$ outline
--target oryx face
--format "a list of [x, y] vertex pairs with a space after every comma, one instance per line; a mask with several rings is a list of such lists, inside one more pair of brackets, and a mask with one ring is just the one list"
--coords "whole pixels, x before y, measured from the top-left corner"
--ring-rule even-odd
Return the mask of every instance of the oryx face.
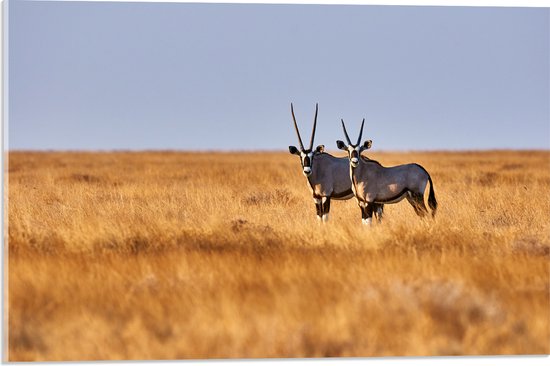
[[360, 147], [358, 146], [349, 145], [347, 149], [348, 153], [348, 157], [352, 166], [355, 167], [358, 165], [359, 161], [360, 151]]
[[365, 120], [363, 119], [359, 136], [357, 141], [354, 145], [351, 141], [347, 133], [343, 119], [342, 120], [342, 124], [347, 142], [347, 144], [340, 140], [336, 141], [337, 146], [338, 148], [347, 152], [350, 163], [350, 165], [354, 168], [358, 166], [361, 152], [368, 149], [372, 146], [372, 140], [367, 140], [360, 146], [360, 142], [362, 135], [364, 123]]
[[307, 150], [300, 150], [294, 146], [289, 146], [289, 153], [300, 156], [301, 163], [302, 167], [302, 171], [305, 176], [308, 177], [310, 176], [313, 170], [313, 165], [314, 155], [324, 152], [324, 145], [320, 145], [313, 151], [309, 149]]
[[306, 149], [303, 144], [298, 128], [293, 108], [293, 104], [291, 102], [291, 111], [294, 123], [294, 126], [299, 140], [300, 148], [293, 146], [289, 146], [289, 152], [296, 155], [300, 156], [303, 174], [307, 177], [311, 175], [313, 167], [313, 158], [316, 153], [321, 153], [325, 147], [322, 145], [318, 146], [315, 150], [312, 149], [313, 145], [316, 127], [318, 109], [318, 105], [316, 105], [316, 109], [312, 133], [310, 143], [308, 148]]

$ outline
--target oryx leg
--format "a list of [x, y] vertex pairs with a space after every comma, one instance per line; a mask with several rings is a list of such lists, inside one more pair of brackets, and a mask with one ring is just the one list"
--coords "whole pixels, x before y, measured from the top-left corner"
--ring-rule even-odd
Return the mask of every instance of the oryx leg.
[[374, 210], [374, 205], [376, 205], [372, 203], [360, 202], [360, 205], [362, 213], [362, 223], [370, 226], [372, 222], [372, 218]]
[[317, 217], [318, 221], [322, 221], [323, 215], [323, 206], [321, 198], [313, 197], [313, 200], [316, 206]]
[[423, 194], [416, 192], [411, 192], [409, 191], [407, 196], [406, 197], [408, 201], [413, 207], [415, 211], [416, 214], [421, 217], [425, 217], [428, 212], [424, 202], [424, 198]]
[[329, 217], [330, 205], [330, 197], [324, 197], [323, 196], [321, 206], [322, 204], [322, 221], [324, 222], [328, 222]]
[[383, 211], [384, 205], [382, 204], [373, 204], [373, 207], [374, 213], [378, 223], [381, 223], [383, 216]]

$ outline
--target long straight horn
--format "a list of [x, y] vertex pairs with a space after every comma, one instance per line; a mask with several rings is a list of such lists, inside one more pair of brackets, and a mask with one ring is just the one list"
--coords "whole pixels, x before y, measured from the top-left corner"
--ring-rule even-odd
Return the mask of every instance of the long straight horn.
[[293, 108], [293, 104], [291, 102], [291, 111], [294, 123], [295, 128], [298, 138], [300, 144], [301, 150], [305, 150], [301, 138], [298, 128], [294, 112]]
[[365, 119], [363, 119], [359, 135], [357, 142], [357, 143], [356, 147], [357, 146], [360, 144], [362, 136], [363, 130]]
[[318, 111], [318, 103], [316, 103], [316, 110], [314, 120], [313, 128], [310, 142], [309, 149], [311, 150], [313, 147], [314, 138], [316, 130], [317, 117]]
[[352, 145], [351, 141], [349, 137], [346, 129], [345, 124], [343, 119], [341, 119], [342, 124], [344, 132], [348, 145]]

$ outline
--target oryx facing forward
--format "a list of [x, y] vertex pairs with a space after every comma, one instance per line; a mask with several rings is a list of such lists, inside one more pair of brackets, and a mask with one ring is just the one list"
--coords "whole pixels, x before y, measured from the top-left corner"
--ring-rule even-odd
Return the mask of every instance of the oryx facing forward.
[[358, 139], [356, 144], [352, 144], [342, 118], [342, 125], [347, 142], [337, 141], [337, 147], [348, 152], [349, 166], [349, 172], [352, 183], [352, 189], [362, 212], [362, 222], [367, 225], [371, 224], [373, 211], [379, 204], [396, 203], [406, 198], [413, 207], [417, 215], [424, 217], [428, 212], [424, 202], [424, 194], [428, 181], [430, 185], [428, 204], [432, 211], [432, 218], [436, 214], [437, 204], [432, 181], [428, 172], [421, 166], [414, 163], [389, 167], [385, 167], [376, 161], [367, 159], [361, 156], [361, 151], [371, 148], [372, 140], [367, 140], [360, 146], [365, 119], [363, 119]]
[[[309, 147], [306, 149], [303, 144], [297, 124], [293, 108], [293, 104], [291, 102], [291, 111], [300, 147], [300, 150], [294, 146], [289, 146], [289, 153], [300, 156], [303, 174], [306, 176], [309, 188], [312, 193], [317, 212], [317, 219], [323, 222], [328, 221], [331, 199], [342, 200], [347, 200], [354, 196], [351, 185], [348, 159], [344, 158], [338, 158], [324, 152], [324, 145], [319, 145], [312, 151], [316, 128], [318, 109], [318, 103], [316, 106], [314, 121]], [[382, 215], [383, 205], [374, 204], [374, 209], [379, 219]]]

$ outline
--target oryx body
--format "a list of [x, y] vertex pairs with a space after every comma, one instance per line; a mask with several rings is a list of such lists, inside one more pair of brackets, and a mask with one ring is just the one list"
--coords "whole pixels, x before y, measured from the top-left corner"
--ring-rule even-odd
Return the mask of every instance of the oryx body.
[[349, 175], [349, 162], [344, 158], [338, 158], [324, 152], [316, 152], [313, 156], [312, 168], [311, 173], [307, 178], [307, 182], [314, 197], [331, 197], [335, 199], [348, 199], [353, 197]]
[[361, 156], [362, 151], [370, 148], [372, 141], [367, 139], [362, 146], [360, 142], [364, 124], [363, 120], [357, 144], [352, 144], [346, 131], [343, 119], [342, 124], [348, 144], [337, 140], [337, 147], [348, 152], [349, 166], [349, 173], [352, 184], [352, 189], [362, 212], [362, 220], [366, 225], [371, 223], [373, 211], [381, 204], [396, 203], [406, 198], [419, 216], [424, 217], [428, 212], [424, 202], [424, 193], [428, 182], [430, 187], [428, 203], [434, 217], [437, 207], [437, 203], [430, 175], [423, 167], [415, 163], [389, 167], [384, 167], [379, 163]]
[[327, 153], [315, 151], [313, 157], [311, 174], [307, 178], [307, 183], [312, 195], [317, 211], [317, 218], [323, 221], [327, 221], [330, 209], [330, 203], [331, 199], [340, 200], [346, 200], [354, 197], [349, 176], [349, 164], [347, 159], [337, 158]]
[[[289, 153], [300, 156], [303, 174], [306, 176], [308, 187], [312, 194], [313, 200], [316, 206], [317, 216], [319, 220], [324, 222], [328, 221], [331, 199], [342, 200], [351, 199], [354, 195], [352, 189], [349, 171], [349, 163], [347, 158], [338, 158], [324, 152], [324, 145], [317, 146], [315, 150], [312, 149], [315, 134], [317, 119], [318, 105], [316, 109], [314, 123], [309, 148], [304, 148], [298, 128], [292, 104], [291, 105], [291, 111], [296, 131], [300, 145], [300, 150], [294, 146], [289, 146]], [[376, 205], [374, 208], [377, 215], [381, 217], [383, 209], [383, 205]]]

